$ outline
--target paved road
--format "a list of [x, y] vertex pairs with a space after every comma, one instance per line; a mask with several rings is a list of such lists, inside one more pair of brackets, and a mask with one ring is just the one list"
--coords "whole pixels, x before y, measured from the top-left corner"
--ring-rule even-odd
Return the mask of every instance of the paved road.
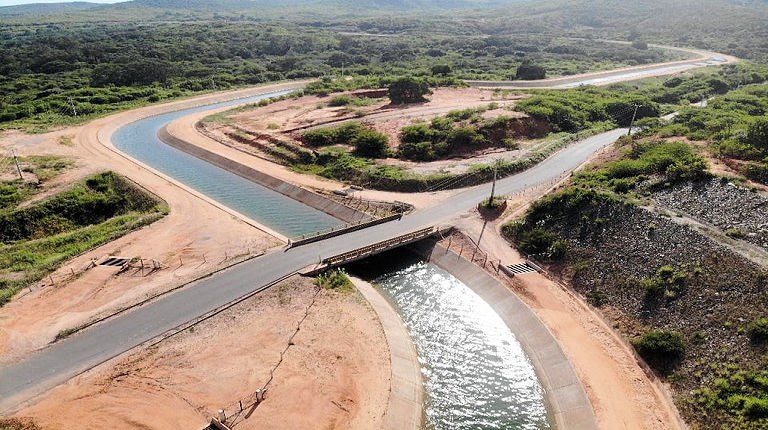
[[[277, 251], [241, 264], [138, 308], [99, 324], [38, 352], [30, 357], [0, 370], [0, 410], [11, 408], [21, 400], [46, 390], [86, 370], [210, 311], [249, 293], [256, 289], [297, 271], [326, 257], [349, 251], [423, 228], [447, 222], [454, 217], [471, 209], [490, 193], [490, 184], [468, 189], [437, 205], [416, 212], [400, 220], [282, 252]], [[614, 142], [627, 129], [618, 129], [575, 143], [536, 166], [526, 171], [499, 181], [497, 188], [498, 194], [511, 194], [551, 180], [580, 166], [596, 151]]]
[[[13, 409], [21, 402], [62, 382], [81, 372], [159, 336], [251, 292], [282, 278], [322, 259], [424, 228], [444, 223], [474, 207], [490, 193], [490, 184], [468, 189], [432, 207], [420, 210], [398, 221], [385, 224], [282, 252], [277, 251], [236, 266], [209, 278], [197, 282], [146, 305], [119, 315], [38, 352], [23, 360], [0, 369], [0, 411]], [[552, 180], [580, 166], [596, 151], [612, 143], [628, 130], [617, 129], [571, 145], [531, 169], [499, 181], [497, 188], [497, 194], [512, 194]], [[614, 79], [636, 79], [635, 71], [611, 72]], [[589, 83], [592, 77], [571, 77], [567, 83], [571, 86]], [[730, 61], [723, 56], [712, 53], [710, 60], [719, 64]], [[644, 67], [644, 70], [673, 67], [667, 64]], [[699, 68], [707, 64], [690, 62]]]
[[[670, 75], [697, 68], [722, 65], [739, 60], [734, 57], [714, 52], [678, 48], [660, 45], [650, 45], [655, 47], [686, 52], [700, 56], [698, 58], [673, 62], [651, 64], [601, 72], [597, 72], [535, 81], [492, 81], [470, 80], [466, 81], [469, 85], [482, 88], [506, 88], [510, 89], [535, 88], [568, 89], [588, 85], [605, 85], [618, 82], [629, 81], [655, 76]], [[628, 44], [625, 42], [607, 41], [606, 42]]]

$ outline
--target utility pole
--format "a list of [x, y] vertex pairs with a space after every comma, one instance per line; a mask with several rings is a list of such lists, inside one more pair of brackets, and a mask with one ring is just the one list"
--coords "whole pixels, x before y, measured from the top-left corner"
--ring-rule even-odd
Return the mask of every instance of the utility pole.
[[493, 171], [494, 175], [493, 180], [491, 192], [488, 202], [488, 206], [491, 207], [493, 206], [493, 202], [495, 197], [495, 191], [497, 179], [497, 175], [498, 161], [494, 163]]
[[635, 104], [634, 106], [634, 110], [632, 118], [630, 124], [628, 132], [628, 136], [631, 135], [632, 128], [637, 115], [638, 109], [638, 108], [642, 106], [639, 104]]
[[22, 171], [19, 164], [18, 159], [16, 155], [15, 150], [12, 149], [12, 153], [17, 170], [20, 180], [24, 181], [23, 180], [23, 178]]

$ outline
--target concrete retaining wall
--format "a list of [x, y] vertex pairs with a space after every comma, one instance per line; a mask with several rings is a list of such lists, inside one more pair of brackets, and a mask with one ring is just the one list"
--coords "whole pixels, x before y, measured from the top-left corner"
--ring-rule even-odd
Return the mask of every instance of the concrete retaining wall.
[[472, 289], [494, 308], [517, 338], [533, 365], [547, 396], [549, 409], [554, 419], [556, 428], [572, 430], [592, 430], [597, 429], [596, 419], [590, 402], [578, 376], [555, 338], [533, 311], [526, 305], [508, 288], [481, 268], [443, 247], [434, 245], [434, 241], [424, 241], [414, 246], [415, 250], [433, 263], [447, 271]]
[[159, 139], [168, 145], [264, 186], [350, 224], [373, 221], [375, 219], [367, 214], [346, 206], [313, 192], [261, 172], [255, 169], [185, 141], [169, 133], [164, 126], [158, 133]]

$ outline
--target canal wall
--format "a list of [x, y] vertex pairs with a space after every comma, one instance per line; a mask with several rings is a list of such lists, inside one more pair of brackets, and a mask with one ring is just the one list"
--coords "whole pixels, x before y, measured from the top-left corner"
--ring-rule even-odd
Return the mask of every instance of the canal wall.
[[169, 133], [166, 126], [158, 131], [158, 138], [165, 143], [173, 147], [245, 178], [332, 216], [343, 221], [348, 224], [356, 224], [369, 222], [375, 219], [369, 215], [306, 189], [266, 174], [248, 166], [188, 142]]
[[460, 256], [430, 240], [413, 245], [413, 249], [432, 263], [449, 272], [490, 304], [510, 329], [520, 343], [532, 363], [545, 392], [550, 412], [558, 429], [597, 430], [596, 420], [591, 404], [584, 388], [573, 367], [553, 335], [531, 309], [526, 305], [507, 287], [484, 270]]

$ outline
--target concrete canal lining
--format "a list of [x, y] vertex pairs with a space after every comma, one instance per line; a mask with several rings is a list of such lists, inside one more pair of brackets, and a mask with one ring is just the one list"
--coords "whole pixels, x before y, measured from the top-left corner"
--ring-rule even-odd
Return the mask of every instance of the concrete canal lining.
[[173, 147], [228, 171], [238, 175], [293, 199], [313, 208], [326, 213], [348, 224], [354, 224], [373, 221], [375, 219], [367, 214], [327, 198], [319, 194], [266, 174], [248, 166], [188, 142], [173, 135], [167, 129], [167, 125], [158, 130], [158, 138], [163, 142]]
[[508, 288], [481, 268], [432, 241], [425, 241], [414, 246], [415, 250], [434, 264], [450, 273], [474, 291], [484, 300], [491, 305], [519, 341], [535, 369], [537, 375], [545, 391], [548, 404], [556, 428], [571, 430], [597, 430], [597, 423], [590, 401], [582, 384], [569, 360], [552, 334], [531, 309], [526, 305]]

